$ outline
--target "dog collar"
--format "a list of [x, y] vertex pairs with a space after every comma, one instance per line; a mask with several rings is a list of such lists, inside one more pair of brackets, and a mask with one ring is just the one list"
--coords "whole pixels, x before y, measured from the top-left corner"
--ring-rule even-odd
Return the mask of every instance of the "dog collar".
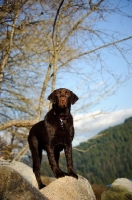
[[54, 115], [55, 115], [61, 120], [65, 120], [71, 117], [71, 116], [70, 112], [68, 115], [61, 115], [55, 114], [57, 113], [53, 110]]
[[53, 110], [54, 115], [55, 115], [59, 118], [60, 122], [60, 127], [61, 125], [62, 130], [64, 130], [64, 120], [67, 120], [70, 116], [71, 118], [71, 114], [65, 115], [57, 115], [55, 111]]

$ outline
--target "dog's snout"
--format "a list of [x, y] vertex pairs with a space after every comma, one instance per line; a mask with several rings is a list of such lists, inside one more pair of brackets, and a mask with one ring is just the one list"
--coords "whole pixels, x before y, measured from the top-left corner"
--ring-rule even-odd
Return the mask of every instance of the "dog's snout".
[[61, 99], [65, 99], [66, 98], [65, 95], [61, 95], [60, 97]]
[[66, 102], [67, 102], [65, 94], [61, 94], [59, 98], [59, 106], [63, 107], [66, 106]]

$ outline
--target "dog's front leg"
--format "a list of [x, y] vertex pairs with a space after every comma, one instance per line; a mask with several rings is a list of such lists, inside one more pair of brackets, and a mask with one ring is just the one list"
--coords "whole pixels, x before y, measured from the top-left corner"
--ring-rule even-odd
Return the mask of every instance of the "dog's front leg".
[[64, 173], [60, 170], [56, 161], [55, 156], [54, 148], [53, 147], [49, 145], [48, 147], [47, 145], [47, 154], [49, 162], [49, 163], [54, 174], [56, 178], [64, 177], [65, 175], [65, 173]]
[[65, 150], [65, 154], [67, 162], [68, 174], [68, 175], [73, 177], [77, 179], [78, 179], [78, 178], [77, 174], [73, 171], [73, 167], [72, 154], [72, 145], [70, 144], [71, 145], [67, 145], [64, 150]]

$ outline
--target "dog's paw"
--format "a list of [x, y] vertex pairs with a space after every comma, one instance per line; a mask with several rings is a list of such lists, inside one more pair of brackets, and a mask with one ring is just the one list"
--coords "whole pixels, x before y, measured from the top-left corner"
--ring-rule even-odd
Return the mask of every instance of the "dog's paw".
[[78, 179], [78, 175], [72, 171], [72, 173], [71, 171], [68, 175], [73, 177], [77, 179]]
[[47, 187], [42, 183], [40, 183], [39, 186], [39, 190], [45, 187]]
[[59, 171], [56, 173], [55, 172], [55, 177], [58, 178], [60, 178], [66, 176], [65, 172]]

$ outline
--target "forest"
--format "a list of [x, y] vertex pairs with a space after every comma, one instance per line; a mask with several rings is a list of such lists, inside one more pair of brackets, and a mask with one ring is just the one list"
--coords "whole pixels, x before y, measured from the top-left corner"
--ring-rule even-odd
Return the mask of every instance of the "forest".
[[[89, 140], [80, 144], [80, 145], [73, 149], [73, 156], [74, 168], [77, 173], [82, 176], [83, 176], [88, 179], [90, 183], [103, 184], [108, 184], [112, 183], [115, 179], [119, 178], [124, 177], [129, 179], [132, 178], [132, 161], [131, 157], [132, 153], [132, 117], [131, 117], [127, 119], [122, 124], [112, 127], [110, 127]], [[41, 169], [41, 173], [42, 175], [53, 176], [48, 163], [43, 161]], [[60, 164], [60, 168], [66, 171], [66, 165], [65, 158], [64, 154], [61, 155]]]

